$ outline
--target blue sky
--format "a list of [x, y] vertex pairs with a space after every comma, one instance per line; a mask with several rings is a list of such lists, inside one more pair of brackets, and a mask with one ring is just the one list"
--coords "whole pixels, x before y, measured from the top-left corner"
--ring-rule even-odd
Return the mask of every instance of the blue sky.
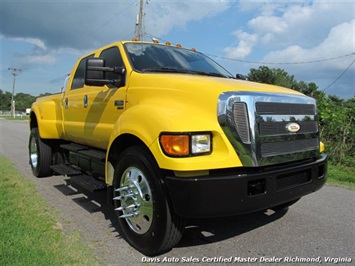
[[[192, 0], [188, 1], [160, 0], [150, 0], [144, 4], [144, 26], [145, 40], [151, 41], [151, 36], [175, 44], [180, 43], [185, 47], [194, 48], [209, 55], [233, 73], [248, 74], [250, 69], [265, 65], [271, 68], [282, 68], [299, 81], [314, 82], [318, 85], [319, 89], [346, 99], [355, 95], [355, 4], [353, 0], [328, 1], [324, 0], [314, 1], [264, 1]], [[0, 63], [1, 75], [0, 90], [12, 92], [12, 76], [8, 67], [22, 68], [16, 80], [16, 93], [22, 92], [37, 95], [47, 92], [58, 92], [63, 84], [65, 75], [69, 73], [78, 57], [101, 46], [120, 40], [132, 39], [135, 35], [135, 24], [139, 6], [139, 0], [21, 0], [0, 0]]]

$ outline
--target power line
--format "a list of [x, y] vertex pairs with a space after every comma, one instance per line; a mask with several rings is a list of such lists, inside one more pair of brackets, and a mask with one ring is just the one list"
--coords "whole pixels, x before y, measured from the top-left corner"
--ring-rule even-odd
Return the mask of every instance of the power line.
[[315, 60], [306, 61], [294, 62], [272, 62], [256, 61], [252, 61], [246, 60], [236, 59], [225, 57], [218, 56], [206, 53], [206, 55], [213, 57], [220, 58], [226, 60], [241, 62], [246, 63], [260, 64], [269, 65], [289, 65], [306, 64], [317, 63], [335, 60], [355, 55], [355, 52], [353, 52], [353, 53], [330, 58]]
[[340, 79], [348, 70], [354, 63], [355, 62], [355, 58], [350, 64], [337, 78], [329, 85], [324, 89], [320, 91], [323, 91], [324, 92], [328, 89]]
[[110, 23], [110, 22], [116, 18], [121, 14], [127, 10], [129, 8], [135, 4], [136, 4], [136, 1], [135, 1], [131, 3], [130, 3], [125, 7], [117, 13], [112, 17], [105, 22], [100, 26], [97, 28], [100, 29], [104, 26], [105, 26]]

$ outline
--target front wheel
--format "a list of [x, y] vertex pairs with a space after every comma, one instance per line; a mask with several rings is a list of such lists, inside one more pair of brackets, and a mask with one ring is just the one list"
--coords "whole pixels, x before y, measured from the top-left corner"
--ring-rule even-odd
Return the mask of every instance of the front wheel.
[[125, 238], [130, 245], [145, 255], [149, 256], [153, 256], [161, 254], [169, 250], [178, 243], [182, 236], [184, 225], [184, 220], [175, 214], [161, 183], [161, 172], [152, 156], [144, 147], [137, 146], [129, 148], [122, 153], [115, 171], [113, 186], [115, 210], [119, 219], [119, 224]]
[[52, 172], [50, 167], [52, 160], [52, 148], [48, 143], [41, 139], [39, 133], [38, 128], [33, 128], [30, 135], [29, 142], [29, 151], [30, 163], [32, 170], [33, 174], [37, 177], [43, 177], [50, 176]]

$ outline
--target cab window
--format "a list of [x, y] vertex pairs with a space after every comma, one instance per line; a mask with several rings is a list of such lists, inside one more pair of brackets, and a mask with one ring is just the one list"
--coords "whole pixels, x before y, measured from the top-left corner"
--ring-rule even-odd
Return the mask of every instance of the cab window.
[[[123, 68], [124, 66], [121, 54], [117, 46], [116, 46], [109, 48], [101, 52], [100, 57], [100, 58], [104, 58], [106, 62], [106, 66], [109, 67], [121, 67]], [[113, 80], [118, 79], [120, 74], [107, 72], [106, 75], [106, 79]]]
[[93, 58], [94, 56], [95, 55], [90, 55], [90, 56], [83, 58], [80, 62], [74, 76], [71, 88], [72, 90], [75, 89], [83, 88], [84, 84], [85, 74], [86, 60], [89, 58]]

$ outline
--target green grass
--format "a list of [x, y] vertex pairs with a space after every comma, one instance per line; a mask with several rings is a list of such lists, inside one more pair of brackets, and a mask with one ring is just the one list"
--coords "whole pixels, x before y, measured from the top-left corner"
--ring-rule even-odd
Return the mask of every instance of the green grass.
[[334, 185], [350, 188], [355, 190], [355, 169], [354, 167], [350, 167], [338, 165], [334, 165], [330, 164], [328, 166], [328, 178], [327, 182]]
[[89, 248], [80, 241], [80, 237], [78, 233], [70, 234], [64, 234], [62, 228], [55, 218], [55, 213], [47, 207], [45, 203], [36, 192], [35, 185], [29, 180], [22, 176], [14, 169], [12, 164], [4, 157], [0, 155], [0, 261], [0, 265], [83, 265], [99, 265], [96, 259], [90, 252]]

